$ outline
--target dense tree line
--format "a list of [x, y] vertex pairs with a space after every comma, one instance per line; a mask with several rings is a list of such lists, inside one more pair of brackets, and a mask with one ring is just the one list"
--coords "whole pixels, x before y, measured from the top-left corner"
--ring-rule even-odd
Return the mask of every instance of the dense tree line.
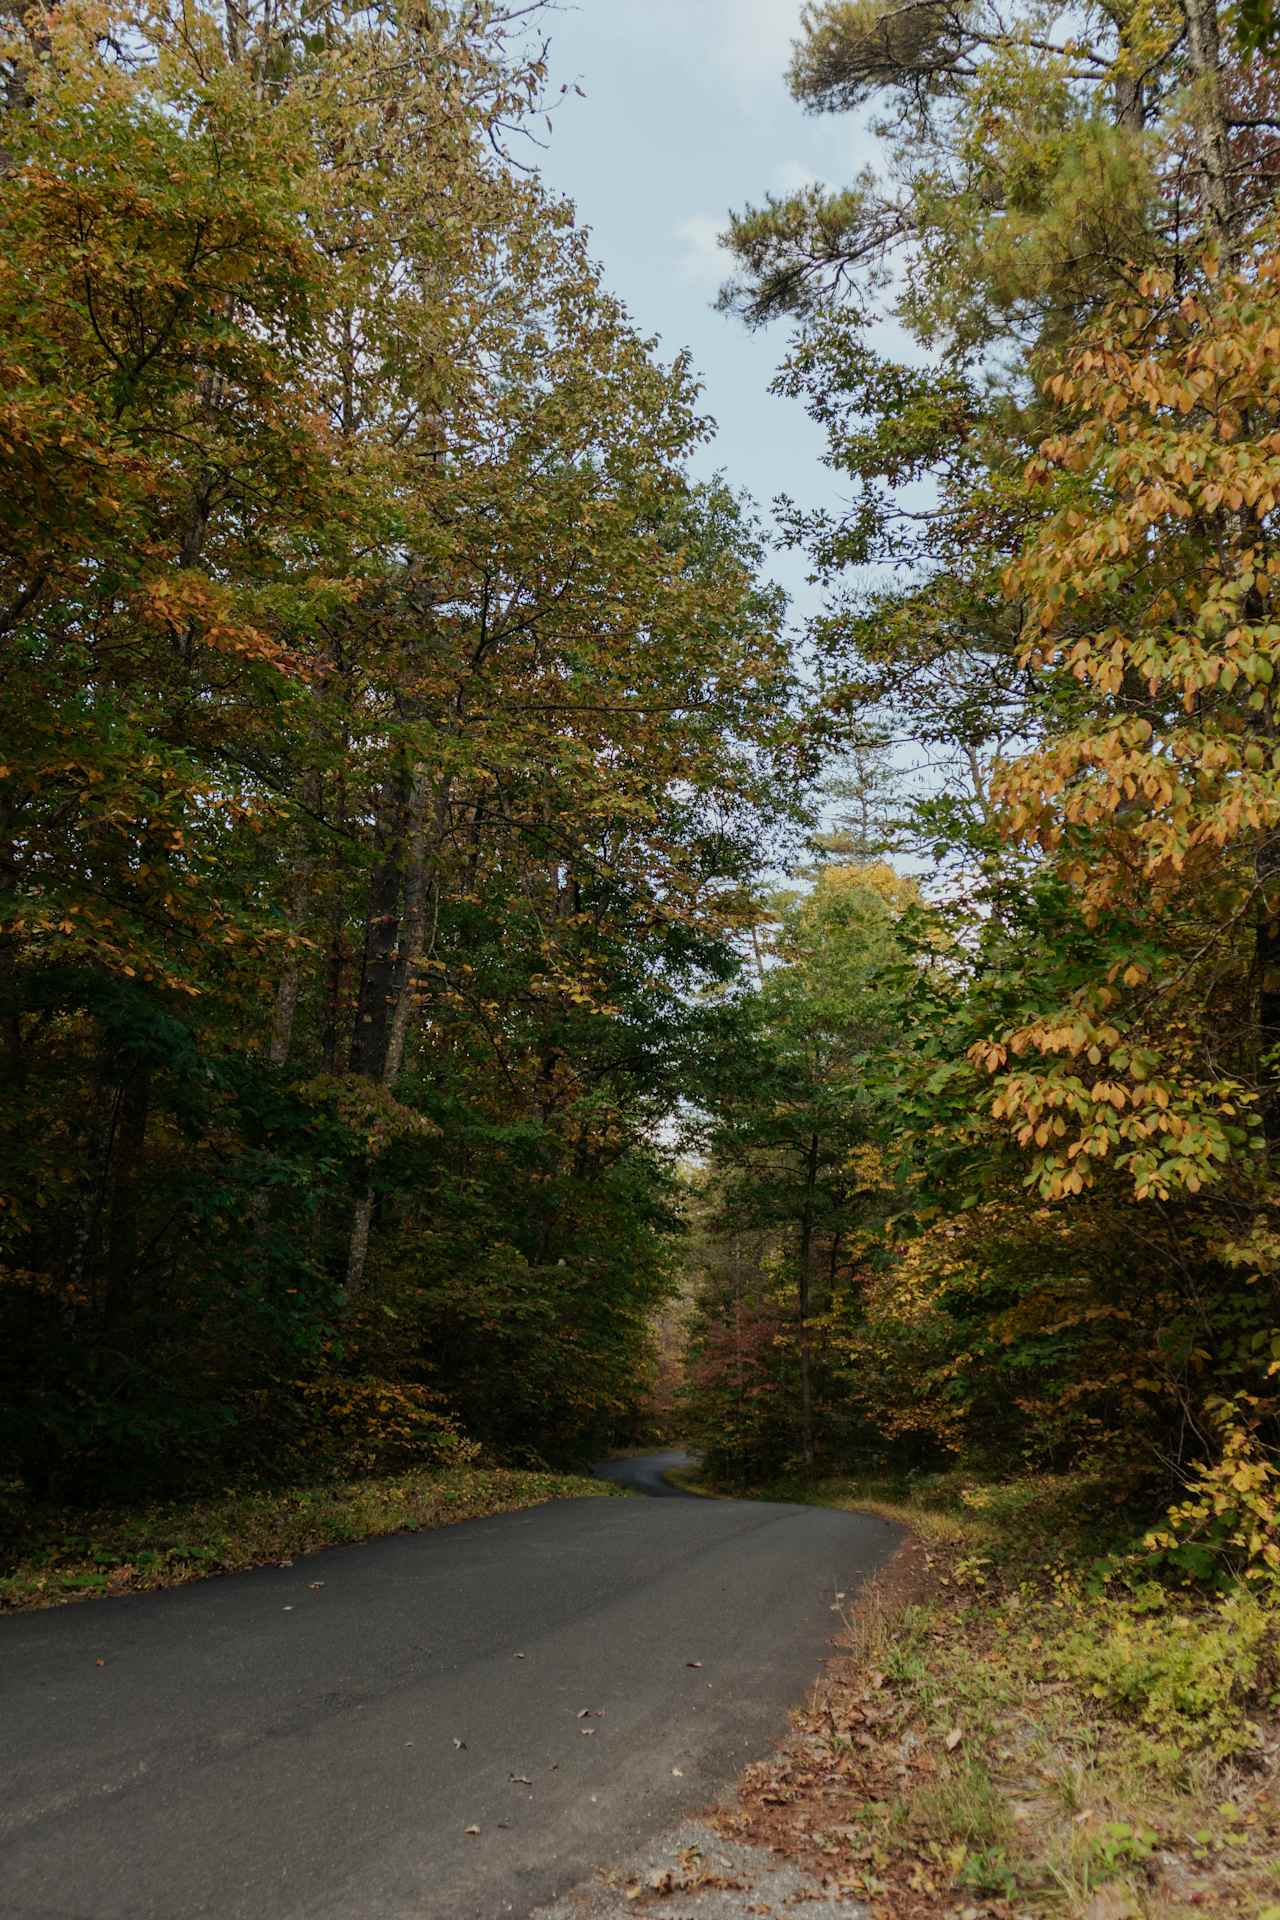
[[[796, 98], [818, 113], [870, 108], [885, 164], [850, 186], [812, 187], [733, 216], [727, 238], [738, 265], [723, 302], [754, 324], [789, 318], [795, 330], [778, 383], [819, 421], [851, 502], [841, 514], [786, 507], [787, 529], [830, 590], [814, 636], [832, 680], [892, 734], [950, 767], [901, 827], [931, 873], [920, 902], [892, 901], [865, 859], [782, 910], [754, 1015], [768, 1099], [713, 1105], [702, 1201], [703, 1282], [692, 1353], [692, 1417], [719, 1462], [746, 1475], [814, 1457], [1107, 1465], [1158, 1490], [1193, 1487], [1167, 1548], [1182, 1566], [1278, 1566], [1280, 1279], [1275, 1155], [1280, 1141], [1280, 736], [1277, 732], [1280, 456], [1280, 75], [1215, 0], [1083, 9], [823, 0], [806, 8], [789, 80]], [[898, 363], [878, 351], [872, 326], [890, 307], [916, 347]]]
[[699, 989], [731, 972], [763, 841], [788, 831], [808, 745], [776, 594], [757, 584], [758, 536], [726, 488], [692, 485], [684, 463], [705, 434], [689, 367], [660, 362], [601, 284], [582, 233], [515, 151], [547, 88], [536, 8], [496, 4], [115, 1], [9, 10], [0, 45], [0, 459], [0, 997], [5, 1067], [0, 1262], [0, 1390], [5, 1458], [31, 1488], [85, 1495], [458, 1454], [478, 1442], [523, 1459], [578, 1457], [625, 1421], [645, 1386], [651, 1310], [668, 1289], [674, 1178], [658, 1123], [695, 1080], [710, 1008]]
[[[1277, 1567], [1280, 1111], [1280, 556], [1280, 89], [1265, 8], [1230, 17], [1211, 0], [1069, 9], [823, 0], [804, 9], [790, 85], [814, 112], [870, 111], [884, 168], [733, 215], [727, 309], [792, 331], [777, 383], [819, 422], [846, 508], [782, 504], [782, 536], [806, 552], [826, 601], [798, 645], [762, 572], [761, 534], [727, 486], [692, 484], [687, 461], [706, 433], [690, 367], [661, 362], [602, 284], [570, 208], [546, 194], [519, 147], [548, 90], [537, 5], [183, 5], [127, 0], [5, 17], [0, 245], [0, 998], [4, 1051], [0, 1362], [6, 1465], [29, 1490], [83, 1496], [468, 1456], [567, 1461], [621, 1433], [645, 1398], [659, 1336], [670, 1404], [672, 1290], [692, 1272], [696, 1296], [683, 1415], [719, 1470], [739, 1477], [867, 1459], [1108, 1467], [1148, 1503], [1189, 1487], [1163, 1548], [1180, 1568]], [[779, 890], [819, 771], [844, 813]], [[905, 740], [935, 769], [922, 798], [893, 792]], [[875, 329], [890, 310], [913, 344], [894, 361]], [[675, 1119], [698, 1151], [678, 1169]]]

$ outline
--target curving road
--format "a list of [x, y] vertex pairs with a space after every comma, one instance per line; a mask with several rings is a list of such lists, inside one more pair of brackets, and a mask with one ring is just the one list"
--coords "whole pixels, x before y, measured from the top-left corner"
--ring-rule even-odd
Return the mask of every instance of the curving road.
[[647, 1455], [621, 1457], [598, 1463], [592, 1471], [599, 1477], [608, 1479], [632, 1492], [642, 1493], [651, 1497], [674, 1497], [690, 1499], [701, 1497], [670, 1483], [666, 1476], [673, 1470], [686, 1468], [694, 1464], [694, 1457], [685, 1451], [668, 1450]]
[[[832, 1607], [892, 1552], [898, 1535], [881, 1519], [796, 1506], [666, 1498], [575, 1501], [352, 1546], [160, 1594], [108, 1600], [0, 1620], [0, 1917], [26, 1920], [518, 1920], [703, 1802], [767, 1747], [818, 1670], [836, 1622]], [[605, 1471], [633, 1482], [647, 1463], [627, 1461]]]

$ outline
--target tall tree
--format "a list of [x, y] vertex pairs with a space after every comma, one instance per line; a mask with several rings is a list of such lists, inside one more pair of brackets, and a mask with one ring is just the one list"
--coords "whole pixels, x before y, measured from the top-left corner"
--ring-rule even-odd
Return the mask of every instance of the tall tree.
[[[218, 1475], [223, 1460], [286, 1456], [335, 1378], [372, 1409], [384, 1388], [414, 1395], [411, 1430], [432, 1437], [426, 1393], [448, 1391], [507, 1445], [465, 1327], [510, 1325], [504, 1366], [542, 1380], [542, 1403], [508, 1394], [532, 1450], [582, 1448], [643, 1384], [643, 1312], [665, 1285], [669, 1170], [651, 1138], [677, 1096], [669, 1062], [694, 1046], [697, 986], [728, 971], [761, 841], [787, 829], [809, 747], [777, 597], [756, 585], [759, 542], [728, 490], [694, 488], [683, 463], [705, 435], [687, 365], [662, 365], [602, 285], [572, 213], [508, 157], [546, 77], [536, 8], [474, 5], [192, 7], [124, 0], [107, 11], [23, 12], [5, 40], [1, 436], [13, 479], [2, 508], [0, 991], [16, 1099], [7, 1115], [1, 1310], [17, 1452], [33, 1480]], [[551, 1364], [578, 1343], [580, 1375]]]

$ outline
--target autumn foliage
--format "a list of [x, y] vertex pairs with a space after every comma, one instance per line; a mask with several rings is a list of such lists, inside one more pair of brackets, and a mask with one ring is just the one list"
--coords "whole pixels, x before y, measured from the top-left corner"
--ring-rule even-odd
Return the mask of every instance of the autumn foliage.
[[[783, 526], [827, 591], [811, 630], [828, 678], [862, 726], [840, 791], [890, 796], [825, 838], [868, 875], [877, 850], [907, 851], [920, 891], [884, 928], [853, 932], [865, 973], [850, 966], [849, 935], [809, 906], [814, 941], [802, 954], [782, 931], [757, 999], [766, 1053], [804, 1059], [820, 1087], [764, 1079], [753, 1133], [728, 1094], [708, 1135], [723, 1250], [742, 1221], [743, 1162], [776, 1184], [748, 1270], [712, 1250], [692, 1331], [695, 1417], [711, 1437], [716, 1404], [706, 1370], [735, 1316], [776, 1314], [774, 1423], [749, 1438], [760, 1466], [1108, 1474], [1117, 1504], [1151, 1520], [1144, 1563], [1180, 1578], [1274, 1581], [1280, 1565], [1280, 1231], [1274, 1158], [1280, 1147], [1280, 240], [1276, 226], [1276, 66], [1241, 44], [1212, 0], [1150, 10], [903, 9], [818, 2], [803, 14], [789, 84], [812, 111], [868, 109], [876, 162], [847, 187], [811, 187], [732, 216], [726, 239], [737, 265], [722, 302], [756, 323], [784, 316], [796, 326], [776, 387], [806, 405], [849, 496], [825, 510], [784, 502]], [[803, 1111], [812, 1151], [808, 1186], [784, 1169], [786, 1128]], [[875, 324], [889, 316], [914, 339], [912, 355], [892, 359]]]
[[755, 532], [727, 488], [694, 486], [684, 464], [705, 435], [688, 366], [660, 362], [601, 283], [571, 208], [544, 192], [519, 155], [546, 86], [545, 50], [528, 9], [496, 5], [168, 7], [124, 2], [7, 15], [0, 194], [0, 649], [0, 1004], [5, 1046], [0, 1342], [5, 1470], [71, 1496], [458, 1457], [476, 1441], [528, 1463], [581, 1456], [625, 1422], [647, 1383], [650, 1312], [669, 1286], [670, 1155], [653, 1143], [699, 1045], [698, 987], [730, 970], [761, 839], [787, 822], [805, 751], [776, 596], [758, 585]]

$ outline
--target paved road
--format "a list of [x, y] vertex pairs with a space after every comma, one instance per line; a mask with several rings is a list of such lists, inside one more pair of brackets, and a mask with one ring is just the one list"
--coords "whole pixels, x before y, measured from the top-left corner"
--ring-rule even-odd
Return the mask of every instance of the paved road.
[[693, 1465], [693, 1456], [683, 1451], [669, 1450], [643, 1456], [624, 1457], [601, 1462], [593, 1470], [599, 1477], [606, 1478], [631, 1490], [653, 1497], [699, 1498], [684, 1489], [670, 1484], [665, 1475], [672, 1470]]
[[0, 1916], [20, 1920], [517, 1920], [708, 1798], [768, 1745], [818, 1669], [835, 1622], [831, 1604], [888, 1555], [897, 1537], [884, 1521], [809, 1508], [687, 1499], [575, 1500], [414, 1536], [397, 1536], [164, 1593], [96, 1602], [0, 1621]]

